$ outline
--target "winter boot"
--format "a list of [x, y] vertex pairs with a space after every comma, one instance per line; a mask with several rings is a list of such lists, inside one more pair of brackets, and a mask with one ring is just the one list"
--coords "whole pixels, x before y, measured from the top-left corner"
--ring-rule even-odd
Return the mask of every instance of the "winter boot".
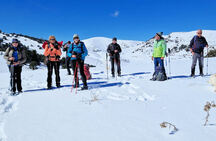
[[191, 71], [191, 77], [195, 77], [195, 68], [192, 68]]
[[121, 73], [118, 73], [118, 77], [121, 77]]
[[17, 95], [15, 94], [17, 93], [12, 91], [10, 95], [13, 96]]
[[59, 88], [62, 86], [59, 84], [56, 85], [58, 89]]
[[202, 76], [204, 76], [203, 72], [203, 68], [201, 66], [200, 68], [200, 76], [204, 77]]
[[115, 74], [112, 74], [113, 79], [115, 76]]
[[84, 86], [80, 89], [83, 90], [88, 90], [88, 86]]
[[52, 89], [52, 86], [48, 86], [47, 89], [50, 90]]

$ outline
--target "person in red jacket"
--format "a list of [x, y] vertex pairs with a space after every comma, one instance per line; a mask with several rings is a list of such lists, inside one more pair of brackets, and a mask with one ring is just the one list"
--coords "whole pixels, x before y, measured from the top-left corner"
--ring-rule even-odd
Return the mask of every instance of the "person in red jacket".
[[60, 66], [60, 56], [62, 55], [61, 51], [61, 47], [56, 40], [55, 36], [51, 36], [49, 37], [49, 41], [48, 43], [45, 47], [44, 56], [47, 57], [48, 63], [47, 61], [48, 74], [47, 83], [47, 87], [48, 89], [52, 89], [52, 79], [53, 67], [55, 72], [56, 78], [56, 85], [59, 89], [60, 85], [60, 76], [59, 72]]

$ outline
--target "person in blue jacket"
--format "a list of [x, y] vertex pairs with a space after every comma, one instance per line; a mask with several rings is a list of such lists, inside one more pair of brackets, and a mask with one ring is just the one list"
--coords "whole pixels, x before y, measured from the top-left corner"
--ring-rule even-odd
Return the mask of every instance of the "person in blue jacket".
[[88, 89], [86, 77], [84, 71], [84, 62], [85, 58], [88, 54], [87, 48], [86, 47], [84, 43], [85, 42], [81, 42], [79, 37], [76, 33], [73, 37], [74, 42], [71, 44], [69, 48], [67, 53], [68, 57], [72, 58], [71, 59], [72, 67], [74, 74], [75, 85], [72, 87], [77, 88], [79, 87], [79, 79], [77, 75], [78, 71], [78, 67], [79, 67], [81, 76], [82, 77], [83, 87], [82, 86], [81, 90], [86, 90]]

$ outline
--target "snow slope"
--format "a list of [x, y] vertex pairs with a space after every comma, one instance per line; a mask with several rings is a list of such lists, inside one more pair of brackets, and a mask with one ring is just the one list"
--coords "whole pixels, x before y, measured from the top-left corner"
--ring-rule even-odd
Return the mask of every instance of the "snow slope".
[[[138, 141], [194, 141], [211, 140], [216, 137], [215, 133], [216, 129], [215, 111], [211, 110], [208, 127], [203, 126], [206, 114], [203, 109], [204, 106], [207, 101], [215, 101], [216, 97], [212, 86], [208, 83], [209, 75], [203, 77], [189, 78], [191, 61], [191, 56], [186, 52], [187, 58], [182, 57], [183, 51], [171, 56], [171, 75], [169, 68], [168, 59], [166, 58], [165, 62], [167, 73], [172, 79], [164, 82], [153, 82], [148, 80], [152, 77], [153, 67], [153, 63], [150, 59], [151, 53], [151, 41], [146, 42], [134, 41], [119, 41], [123, 51], [121, 55], [122, 73], [122, 78], [109, 78], [107, 81], [106, 72], [106, 67], [105, 52], [108, 45], [112, 40], [108, 38], [97, 37], [84, 40], [90, 55], [86, 58], [86, 62], [97, 66], [91, 69], [93, 79], [87, 82], [91, 90], [87, 91], [79, 91], [76, 95], [74, 89], [71, 93], [72, 76], [68, 76], [66, 70], [60, 70], [62, 88], [50, 90], [46, 90], [46, 83], [47, 71], [45, 67], [41, 67], [35, 71], [30, 70], [26, 67], [23, 68], [22, 79], [24, 93], [16, 97], [9, 96], [8, 88], [9, 82], [9, 76], [8, 69], [2, 55], [0, 55], [0, 78], [4, 81], [0, 81], [0, 141], [51, 141], [57, 141], [61, 140], [68, 141], [74, 140], [79, 141], [111, 141], [129, 141], [133, 140]], [[182, 42], [188, 43], [195, 32], [189, 33], [173, 33], [168, 37], [171, 41], [177, 38]], [[171, 129], [161, 129], [160, 125], [163, 121], [172, 122], [179, 130], [173, 133]], [[216, 58], [209, 58], [209, 74], [216, 73], [214, 69]], [[207, 39], [215, 35], [215, 31], [209, 32]], [[211, 46], [215, 45], [212, 38]]]
[[[75, 90], [71, 94], [71, 89], [72, 77], [66, 75], [66, 70], [61, 70], [61, 77], [63, 88], [46, 91], [46, 68], [42, 68], [34, 71], [24, 68], [22, 76], [24, 92], [22, 95], [15, 97], [8, 96], [7, 91], [9, 82], [8, 77], [8, 72], [0, 73], [0, 77], [5, 81], [0, 81], [1, 91], [1, 114], [0, 139], [10, 141], [21, 141], [25, 140], [38, 141], [57, 141], [61, 140], [68, 141], [74, 140], [79, 141], [111, 141], [129, 141], [133, 140], [140, 141], [146, 140], [155, 141], [190, 141], [194, 140], [198, 141], [207, 140], [211, 140], [216, 137], [215, 116], [216, 113], [212, 111], [209, 121], [209, 125], [205, 128], [203, 125], [206, 114], [203, 110], [204, 104], [208, 101], [215, 100], [216, 97], [212, 87], [208, 83], [209, 76], [203, 77], [198, 77], [194, 79], [188, 78], [191, 60], [189, 59], [172, 59], [171, 63], [172, 69], [172, 79], [164, 82], [154, 82], [150, 81], [153, 64], [148, 58], [134, 58], [129, 62], [122, 62], [123, 77], [116, 79], [106, 79], [105, 60], [101, 60], [102, 64], [90, 70], [93, 74], [93, 79], [87, 82], [91, 90], [87, 91], [79, 91], [75, 95]], [[160, 122], [167, 121], [175, 124], [179, 131], [172, 133], [172, 129], [160, 129]], [[211, 58], [209, 72], [211, 74], [215, 73], [214, 64], [216, 58]]]

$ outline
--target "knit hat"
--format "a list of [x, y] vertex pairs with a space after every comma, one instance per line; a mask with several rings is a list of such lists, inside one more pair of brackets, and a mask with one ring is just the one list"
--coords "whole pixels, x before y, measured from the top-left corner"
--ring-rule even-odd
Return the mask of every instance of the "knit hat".
[[73, 39], [78, 38], [79, 40], [79, 35], [78, 34], [74, 34], [73, 37]]
[[161, 38], [162, 38], [163, 32], [159, 32], [155, 34], [157, 35]]
[[49, 40], [54, 39], [56, 40], [55, 36], [51, 35], [50, 37], [49, 35]]
[[115, 37], [111, 40], [116, 41], [117, 41], [117, 38]]
[[12, 43], [19, 43], [19, 40], [14, 38], [13, 40], [12, 38]]

